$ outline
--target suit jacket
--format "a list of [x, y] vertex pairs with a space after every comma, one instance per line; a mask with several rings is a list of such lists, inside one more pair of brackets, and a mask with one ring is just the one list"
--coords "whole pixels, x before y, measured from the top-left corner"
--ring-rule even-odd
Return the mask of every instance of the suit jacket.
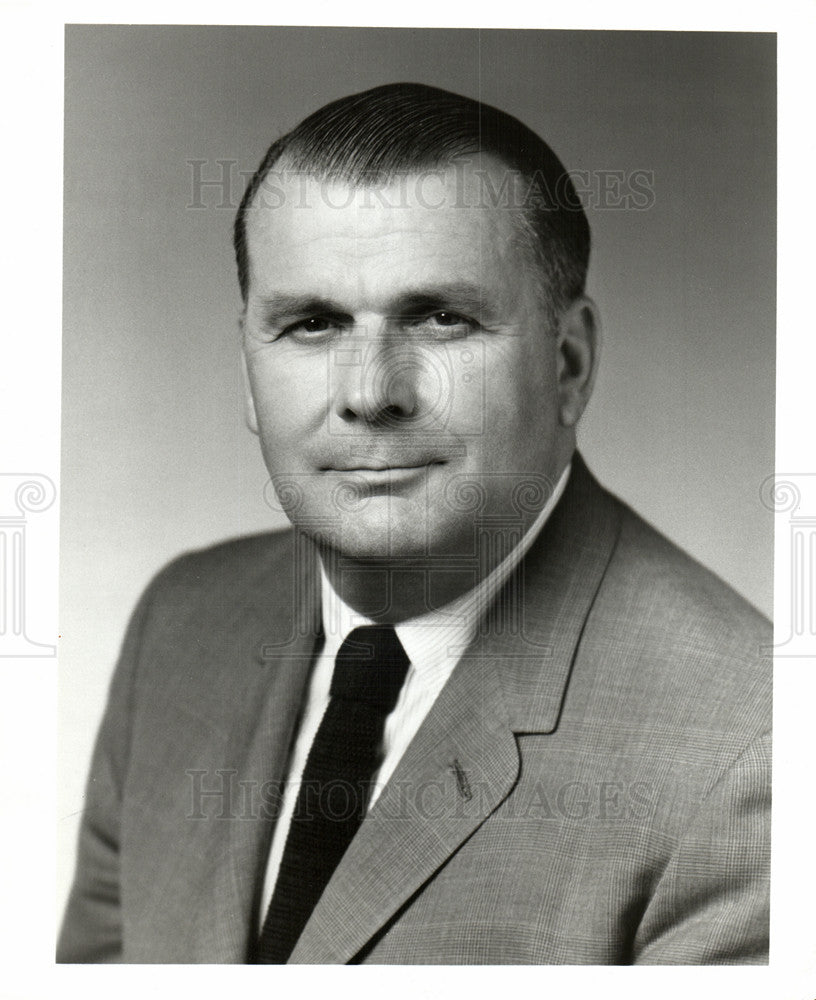
[[[764, 618], [599, 486], [576, 455], [566, 493], [446, 685], [331, 879], [291, 957], [291, 963], [725, 964], [767, 962], [769, 835], [770, 632]], [[252, 934], [278, 798], [320, 627], [317, 557], [300, 535], [290, 531], [234, 541], [175, 560], [149, 587], [135, 611], [114, 677], [91, 768], [75, 878], [58, 949], [60, 961], [243, 963]]]

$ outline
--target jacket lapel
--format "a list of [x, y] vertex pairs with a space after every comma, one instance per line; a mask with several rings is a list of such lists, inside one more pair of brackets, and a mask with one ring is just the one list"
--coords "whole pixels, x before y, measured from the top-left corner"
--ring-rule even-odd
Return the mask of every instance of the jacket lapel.
[[224, 766], [231, 775], [230, 819], [217, 820], [212, 852], [212, 898], [205, 903], [198, 914], [199, 930], [197, 944], [202, 961], [210, 963], [244, 963], [251, 934], [257, 933], [256, 914], [290, 745], [319, 638], [319, 592], [314, 549], [302, 537], [292, 532], [294, 574], [286, 581], [264, 577], [259, 590], [247, 599], [244, 621], [235, 630], [241, 638], [241, 656], [246, 664], [245, 683], [239, 695]]
[[511, 792], [517, 778], [520, 764], [515, 733], [527, 732], [550, 733], [556, 728], [577, 645], [615, 544], [619, 527], [619, 505], [596, 484], [576, 453], [568, 487], [547, 525], [485, 619], [479, 636], [460, 661], [389, 782], [365, 820], [325, 890], [289, 961], [293, 963], [349, 963]]

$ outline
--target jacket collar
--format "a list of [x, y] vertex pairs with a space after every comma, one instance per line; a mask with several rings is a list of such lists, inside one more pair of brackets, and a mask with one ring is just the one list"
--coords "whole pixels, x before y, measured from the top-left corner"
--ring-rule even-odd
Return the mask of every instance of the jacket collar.
[[620, 529], [620, 505], [594, 480], [579, 453], [574, 453], [572, 473], [565, 492], [548, 523], [485, 620], [481, 641], [473, 646], [468, 656], [488, 658], [497, 664], [509, 725], [514, 732], [551, 732], [556, 728], [574, 657], [585, 624], [615, 546]]

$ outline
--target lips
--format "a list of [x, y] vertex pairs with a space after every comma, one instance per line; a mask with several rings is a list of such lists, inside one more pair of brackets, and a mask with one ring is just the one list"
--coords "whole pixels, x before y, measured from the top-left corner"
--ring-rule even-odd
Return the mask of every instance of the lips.
[[438, 460], [425, 461], [414, 464], [407, 464], [402, 458], [398, 464], [393, 462], [376, 462], [369, 460], [364, 464], [358, 463], [331, 467], [323, 470], [324, 474], [337, 479], [356, 490], [362, 491], [360, 495], [390, 494], [395, 491], [414, 488], [418, 484], [424, 482], [430, 474], [430, 468], [443, 464]]
[[320, 471], [349, 472], [347, 473], [400, 471], [418, 469], [437, 464], [444, 464], [444, 459], [428, 456], [414, 456], [404, 455], [381, 457], [355, 455], [341, 460], [334, 460], [320, 465]]
[[420, 469], [433, 464], [441, 464], [433, 461], [428, 462], [410, 463], [405, 462], [376, 464], [372, 463], [363, 465], [343, 466], [336, 466], [330, 467], [327, 471], [350, 472], [348, 473], [363, 472], [377, 472], [400, 471], [415, 469]]

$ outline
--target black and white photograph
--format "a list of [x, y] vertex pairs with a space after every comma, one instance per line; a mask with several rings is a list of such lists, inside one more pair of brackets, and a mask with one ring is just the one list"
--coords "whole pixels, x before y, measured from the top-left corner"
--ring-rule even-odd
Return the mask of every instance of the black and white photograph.
[[[807, 761], [779, 756], [780, 663], [788, 682], [816, 658], [816, 475], [779, 442], [785, 419], [779, 380], [789, 362], [778, 338], [786, 280], [779, 271], [780, 37], [775, 31], [96, 23], [65, 20], [64, 51], [59, 469], [18, 463], [0, 476], [3, 655], [55, 670], [55, 921], [41, 930], [57, 982], [87, 966], [355, 965], [441, 968], [530, 967], [733, 967], [726, 982], [769, 986], [777, 965], [805, 982], [774, 922], [792, 862], [779, 809]], [[58, 517], [57, 634], [39, 613], [31, 579]]]

